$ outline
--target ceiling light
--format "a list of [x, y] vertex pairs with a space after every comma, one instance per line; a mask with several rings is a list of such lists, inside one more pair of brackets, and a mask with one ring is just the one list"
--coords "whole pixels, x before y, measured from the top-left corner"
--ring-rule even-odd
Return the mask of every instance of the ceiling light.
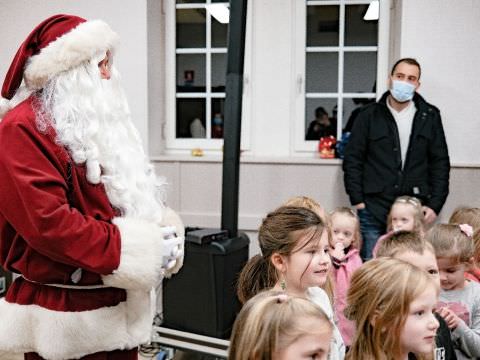
[[206, 9], [210, 15], [214, 17], [217, 21], [223, 24], [228, 24], [229, 22], [229, 18], [230, 12], [228, 6], [224, 4], [208, 4], [210, 5], [206, 5]]
[[367, 21], [372, 20], [378, 20], [379, 18], [379, 0], [372, 0], [370, 3], [368, 8], [365, 14], [363, 19]]

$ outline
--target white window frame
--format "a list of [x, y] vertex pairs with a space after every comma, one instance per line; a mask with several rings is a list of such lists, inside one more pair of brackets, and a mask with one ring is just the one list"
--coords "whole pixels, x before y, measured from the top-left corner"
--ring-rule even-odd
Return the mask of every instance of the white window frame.
[[[306, 98], [337, 98], [337, 136], [341, 136], [343, 121], [343, 98], [378, 98], [387, 90], [386, 81], [388, 75], [390, 4], [390, 0], [380, 0], [380, 13], [378, 27], [378, 46], [344, 46], [345, 22], [345, 5], [360, 5], [369, 4], [371, 0], [305, 0], [295, 2], [294, 6], [295, 20], [295, 46], [295, 78], [292, 85], [296, 90], [292, 118], [292, 129], [294, 148], [295, 153], [317, 152], [318, 141], [305, 141], [306, 128], [305, 114]], [[344, 52], [358, 52], [377, 51], [377, 74], [376, 79], [377, 89], [376, 93], [343, 93]], [[308, 5], [339, 5], [339, 46], [321, 47], [306, 47], [306, 13]], [[338, 53], [338, 91], [334, 93], [312, 93], [306, 94], [306, 56], [307, 52], [333, 52]]]
[[[203, 149], [206, 153], [219, 154], [223, 149], [223, 139], [217, 139], [209, 138], [211, 133], [211, 100], [215, 98], [225, 98], [226, 92], [211, 92], [211, 54], [227, 54], [227, 47], [221, 48], [211, 48], [211, 17], [207, 13], [206, 24], [206, 48], [176, 48], [176, 9], [205, 9], [212, 2], [208, 0], [204, 3], [194, 3], [176, 4], [176, 0], [168, 0], [164, 2], [166, 33], [165, 37], [166, 79], [165, 90], [166, 106], [166, 121], [163, 125], [164, 139], [166, 143], [165, 153], [185, 153], [198, 148]], [[176, 102], [177, 98], [203, 98], [206, 102], [206, 138], [176, 138]], [[206, 92], [177, 93], [176, 86], [176, 58], [177, 54], [206, 54]], [[250, 62], [251, 26], [250, 11], [247, 19], [246, 44], [245, 48], [242, 117], [241, 150], [250, 150], [250, 134], [251, 102], [249, 96], [250, 78]]]

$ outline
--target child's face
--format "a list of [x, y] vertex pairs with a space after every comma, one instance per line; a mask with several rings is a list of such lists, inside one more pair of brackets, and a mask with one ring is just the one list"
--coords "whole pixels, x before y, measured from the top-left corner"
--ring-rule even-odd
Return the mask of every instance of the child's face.
[[312, 239], [310, 231], [299, 232], [300, 236], [297, 247], [293, 251], [286, 259], [285, 279], [288, 292], [289, 291], [303, 293], [310, 287], [319, 286], [323, 286], [327, 279], [331, 264], [329, 253], [328, 235], [326, 229], [320, 234], [316, 234]]
[[423, 354], [432, 352], [435, 345], [435, 336], [439, 323], [436, 319], [433, 312], [438, 300], [437, 290], [434, 285], [430, 285], [416, 298], [411, 302], [408, 315], [400, 336], [402, 350], [406, 354], [410, 352]]
[[351, 245], [355, 238], [356, 234], [356, 221], [354, 218], [342, 213], [338, 213], [331, 216], [332, 230], [332, 240], [333, 242], [332, 247], [335, 247], [335, 243], [340, 243], [346, 248]]
[[438, 257], [437, 260], [440, 273], [440, 282], [442, 290], [459, 290], [464, 288], [465, 284], [465, 277], [464, 273], [467, 269], [467, 264], [461, 263], [450, 257]]
[[286, 347], [276, 353], [274, 358], [277, 360], [309, 360], [313, 359], [324, 360], [328, 359], [328, 354], [332, 336], [332, 330], [329, 328], [325, 329], [325, 320], [314, 318], [301, 319], [302, 326], [305, 330], [304, 334], [299, 336], [298, 338]]
[[391, 213], [391, 222], [392, 230], [397, 231], [403, 230], [404, 231], [413, 231], [415, 226], [415, 210], [412, 205], [405, 203], [398, 203], [392, 206]]
[[394, 258], [407, 262], [424, 270], [427, 271], [438, 286], [440, 286], [440, 280], [439, 271], [436, 258], [433, 252], [427, 249], [425, 249], [422, 255], [410, 250], [401, 252], [395, 255]]

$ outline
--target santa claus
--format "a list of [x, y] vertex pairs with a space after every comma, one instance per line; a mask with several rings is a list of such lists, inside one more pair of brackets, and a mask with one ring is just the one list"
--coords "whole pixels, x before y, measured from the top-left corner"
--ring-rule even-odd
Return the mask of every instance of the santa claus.
[[118, 36], [101, 20], [88, 21], [72, 15], [55, 15], [39, 24], [21, 45], [7, 73], [2, 89], [0, 140], [0, 261], [3, 267], [20, 275], [10, 287], [4, 299], [0, 300], [0, 350], [25, 353], [25, 359], [137, 359], [136, 346], [149, 340], [153, 316], [151, 290], [162, 278], [178, 271], [183, 261], [183, 227], [163, 205], [162, 184], [144, 153], [139, 136], [130, 119], [128, 107], [113, 62]]

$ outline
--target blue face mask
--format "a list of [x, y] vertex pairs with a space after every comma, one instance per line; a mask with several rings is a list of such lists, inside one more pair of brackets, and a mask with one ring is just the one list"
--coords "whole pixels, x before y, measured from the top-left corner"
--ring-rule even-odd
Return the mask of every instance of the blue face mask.
[[390, 92], [394, 99], [398, 101], [399, 102], [405, 102], [409, 101], [413, 98], [415, 91], [415, 86], [407, 82], [397, 80], [393, 80], [392, 83], [392, 87], [390, 91]]
[[214, 126], [215, 125], [221, 125], [223, 124], [223, 120], [221, 116], [217, 115], [216, 114], [212, 120]]

